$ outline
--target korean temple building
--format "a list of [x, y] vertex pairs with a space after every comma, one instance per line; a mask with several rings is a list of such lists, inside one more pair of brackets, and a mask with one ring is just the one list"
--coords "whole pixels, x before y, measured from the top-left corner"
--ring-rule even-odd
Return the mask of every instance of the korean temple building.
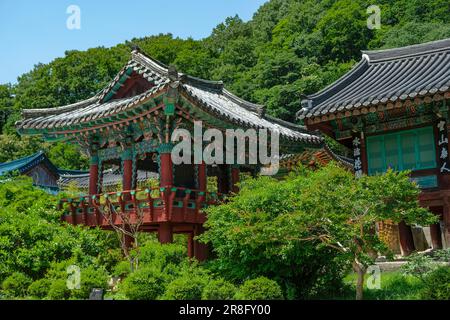
[[[111, 221], [102, 214], [104, 208], [111, 208], [125, 214], [133, 221], [143, 217], [142, 231], [157, 232], [161, 243], [173, 242], [173, 233], [185, 233], [188, 238], [188, 255], [202, 261], [207, 256], [207, 247], [193, 238], [202, 233], [206, 217], [202, 209], [206, 206], [215, 204], [232, 192], [237, 192], [240, 171], [255, 174], [261, 169], [262, 164], [207, 164], [203, 161], [199, 163], [174, 165], [170, 156], [174, 145], [171, 139], [172, 131], [179, 128], [187, 129], [194, 136], [193, 121], [201, 121], [205, 129], [213, 128], [223, 132], [227, 129], [265, 129], [279, 132], [279, 141], [280, 156], [298, 154], [310, 149], [323, 148], [323, 138], [318, 134], [309, 132], [303, 127], [266, 115], [264, 106], [245, 101], [226, 90], [222, 82], [202, 80], [179, 72], [145, 55], [136, 49], [131, 52], [131, 59], [105, 88], [91, 98], [69, 105], [53, 108], [23, 110], [23, 119], [16, 124], [19, 133], [23, 135], [40, 135], [47, 141], [63, 141], [79, 145], [90, 157], [88, 196], [66, 200], [66, 212], [62, 218], [65, 222], [111, 229]], [[104, 169], [108, 166], [119, 166], [122, 178], [122, 192], [108, 192], [103, 189]], [[140, 189], [137, 184], [139, 170], [157, 173], [160, 186]], [[207, 177], [216, 177], [217, 192], [207, 192]], [[112, 223], [119, 225], [125, 223], [117, 213]]]
[[[448, 152], [450, 91], [450, 39], [438, 41], [387, 50], [363, 51], [362, 58], [349, 72], [332, 84], [315, 94], [306, 97], [302, 102], [302, 109], [298, 111], [297, 116], [310, 130], [319, 130], [352, 150], [354, 158], [354, 170], [356, 175], [366, 174], [371, 175], [381, 173], [390, 168], [397, 170], [412, 170], [411, 177], [422, 188], [419, 202], [440, 217], [440, 223], [430, 226], [432, 248], [450, 247], [450, 164]], [[402, 251], [407, 254], [415, 249], [411, 227], [402, 222], [398, 227]]]
[[[142, 231], [157, 232], [160, 243], [172, 242], [174, 233], [185, 233], [188, 238], [188, 256], [203, 260], [207, 255], [207, 247], [193, 238], [202, 233], [206, 217], [203, 210], [206, 206], [217, 204], [228, 195], [238, 191], [236, 185], [242, 172], [257, 174], [264, 164], [211, 164], [199, 163], [174, 165], [170, 156], [174, 145], [170, 138], [174, 129], [183, 128], [193, 133], [193, 121], [202, 121], [204, 129], [213, 128], [223, 132], [227, 129], [262, 129], [277, 130], [280, 135], [280, 160], [282, 173], [301, 162], [313, 166], [324, 164], [332, 160], [337, 161], [357, 175], [382, 173], [389, 168], [400, 170], [412, 169], [412, 178], [422, 189], [419, 202], [440, 217], [442, 222], [429, 227], [432, 248], [450, 247], [450, 163], [448, 157], [448, 102], [450, 98], [450, 39], [401, 48], [364, 52], [361, 61], [347, 74], [318, 93], [306, 97], [297, 115], [304, 125], [297, 125], [266, 115], [264, 106], [245, 101], [226, 90], [222, 82], [199, 79], [179, 72], [174, 67], [168, 67], [137, 50], [132, 50], [131, 59], [105, 88], [91, 98], [73, 104], [55, 108], [23, 110], [23, 119], [16, 124], [19, 133], [25, 135], [40, 135], [47, 141], [63, 141], [79, 145], [90, 158], [90, 172], [61, 175], [59, 182], [67, 186], [72, 179], [87, 188], [87, 196], [66, 200], [63, 221], [111, 229], [111, 221], [101, 214], [104, 205], [127, 213], [133, 220], [143, 212]], [[396, 225], [386, 221], [380, 222], [379, 231], [388, 230], [396, 234], [403, 253], [408, 254], [419, 247], [414, 241], [412, 228], [402, 222]], [[325, 145], [322, 134], [328, 135], [352, 151], [353, 159], [338, 156]], [[121, 180], [122, 191], [108, 189], [108, 172]], [[217, 193], [207, 191], [208, 177], [215, 177]], [[159, 180], [159, 186], [146, 186], [145, 182], [151, 172], [151, 177]], [[112, 221], [117, 224], [123, 223], [118, 214]]]
[[35, 154], [8, 162], [0, 163], [0, 177], [16, 172], [22, 175], [25, 175], [31, 177], [34, 185], [53, 194], [57, 193], [59, 189], [58, 182], [60, 174], [59, 170], [47, 157], [44, 152], [40, 151]]

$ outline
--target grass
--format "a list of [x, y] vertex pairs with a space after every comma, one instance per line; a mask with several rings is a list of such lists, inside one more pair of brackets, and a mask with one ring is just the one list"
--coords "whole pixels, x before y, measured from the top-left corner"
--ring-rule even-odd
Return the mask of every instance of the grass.
[[[367, 284], [368, 276], [366, 276], [364, 286], [364, 300], [416, 300], [420, 299], [420, 291], [423, 287], [423, 286], [420, 280], [412, 276], [405, 276], [397, 271], [393, 271], [389, 272], [381, 272], [381, 289], [368, 289]], [[348, 300], [355, 299], [355, 292], [356, 274], [353, 273], [348, 275], [344, 280], [345, 287], [340, 295], [332, 297], [332, 299], [343, 300]]]

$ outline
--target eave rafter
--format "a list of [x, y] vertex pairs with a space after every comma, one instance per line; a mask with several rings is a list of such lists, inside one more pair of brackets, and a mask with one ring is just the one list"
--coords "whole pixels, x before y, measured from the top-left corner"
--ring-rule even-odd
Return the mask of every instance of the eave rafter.
[[427, 105], [433, 102], [437, 102], [444, 101], [446, 104], [446, 100], [450, 100], [450, 91], [443, 93], [438, 93], [431, 95], [420, 97], [415, 97], [414, 99], [396, 100], [395, 102], [391, 102], [379, 103], [374, 105], [366, 106], [361, 106], [352, 110], [343, 111], [331, 113], [320, 116], [308, 118], [304, 120], [307, 125], [313, 125], [339, 119], [347, 118], [353, 116], [357, 116], [366, 115], [370, 113], [384, 112], [384, 111], [397, 109], [399, 110], [403, 108], [418, 107], [422, 105]]

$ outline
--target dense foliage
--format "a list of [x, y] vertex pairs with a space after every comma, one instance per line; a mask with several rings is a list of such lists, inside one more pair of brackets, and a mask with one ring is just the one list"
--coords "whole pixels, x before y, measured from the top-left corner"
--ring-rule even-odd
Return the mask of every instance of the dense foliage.
[[[389, 217], [393, 220], [424, 221], [428, 219], [426, 211], [416, 207], [415, 194], [416, 186], [410, 183], [404, 175], [390, 172], [386, 175], [355, 180], [351, 173], [332, 164], [317, 171], [301, 170], [281, 181], [265, 177], [244, 179], [241, 185], [241, 192], [222, 205], [209, 208], [208, 231], [200, 238], [211, 243], [216, 256], [203, 265], [187, 259], [185, 236], [178, 235], [173, 244], [160, 245], [152, 234], [139, 234], [139, 246], [130, 252], [139, 263], [132, 268], [129, 261], [122, 255], [115, 233], [86, 227], [61, 224], [55, 198], [32, 186], [31, 178], [25, 177], [3, 177], [0, 186], [0, 298], [71, 299], [87, 299], [93, 288], [107, 290], [109, 296], [115, 299], [280, 299], [307, 298], [339, 295], [342, 291], [342, 280], [349, 270], [348, 265], [356, 259], [367, 264], [372, 263], [367, 248], [382, 251], [383, 247], [375, 235], [363, 236], [357, 215], [363, 216], [366, 223], [373, 225], [375, 220]], [[422, 259], [416, 264], [412, 257], [408, 271], [426, 276], [423, 292], [441, 299], [446, 293], [446, 287], [435, 285], [436, 273], [444, 277], [446, 270], [425, 269]], [[70, 288], [71, 271], [74, 266], [79, 272], [79, 286]], [[354, 241], [355, 236], [363, 250], [355, 250]], [[361, 207], [368, 207], [375, 212], [358, 212]], [[346, 247], [346, 251], [334, 250], [337, 245]], [[365, 188], [375, 195], [362, 193]], [[386, 198], [379, 202], [379, 194]], [[364, 205], [364, 200], [375, 206]]]
[[[355, 180], [351, 174], [332, 166], [313, 173], [301, 171], [282, 182], [265, 177], [243, 181], [239, 195], [226, 204], [210, 209], [209, 230], [202, 239], [213, 245], [216, 258], [201, 266], [186, 259], [186, 242], [182, 239], [171, 245], [161, 245], [151, 237], [143, 236], [139, 249], [132, 252], [139, 261], [138, 268], [131, 270], [129, 262], [122, 256], [115, 233], [61, 224], [55, 198], [33, 187], [30, 178], [13, 178], [0, 182], [0, 298], [87, 299], [92, 288], [110, 289], [109, 295], [116, 299], [285, 299], [331, 296], [341, 289], [344, 275], [355, 261], [365, 266], [373, 262], [372, 251], [384, 251], [383, 245], [371, 233], [370, 227], [377, 218], [427, 222], [428, 214], [416, 208], [417, 189], [409, 183], [406, 173], [399, 175], [390, 172], [384, 176]], [[147, 54], [186, 73], [208, 79], [223, 80], [227, 88], [246, 99], [266, 105], [270, 115], [293, 121], [303, 95], [316, 92], [342, 75], [359, 59], [361, 49], [388, 48], [450, 37], [450, 20], [448, 0], [380, 0], [382, 26], [378, 31], [366, 28], [366, 8], [373, 3], [363, 0], [271, 0], [262, 6], [250, 21], [244, 22], [237, 16], [228, 18], [211, 31], [211, 35], [201, 40], [174, 38], [170, 33], [135, 39], [111, 48], [98, 47], [83, 51], [71, 51], [47, 64], [37, 63], [33, 69], [19, 77], [17, 84], [0, 84], [0, 162], [10, 161], [43, 150], [58, 167], [73, 169], [87, 168], [88, 161], [76, 147], [61, 143], [43, 143], [38, 137], [20, 137], [15, 133], [14, 124], [23, 108], [46, 108], [69, 104], [91, 96], [103, 88], [126, 62], [135, 43]], [[438, 279], [448, 279], [448, 269], [431, 269], [424, 277], [435, 291], [421, 291], [430, 297], [448, 297], [448, 286], [442, 286]], [[69, 266], [78, 266], [81, 275], [79, 287], [70, 290], [67, 285]], [[410, 289], [411, 282], [395, 278], [391, 287]], [[343, 246], [347, 250], [336, 250], [336, 244]]]
[[378, 252], [387, 252], [386, 248], [375, 232], [374, 227], [376, 222], [388, 219], [397, 222], [404, 220], [410, 223], [421, 223], [425, 225], [434, 222], [433, 215], [419, 206], [417, 199], [420, 189], [409, 181], [408, 172], [396, 173], [389, 171], [385, 175], [357, 178], [351, 173], [333, 164], [314, 171], [301, 169], [282, 181], [267, 177], [245, 180], [241, 185], [240, 193], [225, 204], [208, 208], [207, 232], [201, 237], [205, 241], [211, 243], [217, 255], [217, 259], [212, 262], [212, 266], [225, 276], [231, 279], [244, 280], [249, 277], [265, 276], [280, 282], [287, 298], [305, 298], [317, 295], [323, 295], [327, 291], [338, 289], [346, 263], [351, 264], [355, 272], [360, 275], [359, 291], [362, 295], [362, 285], [367, 267], [374, 263]]
[[99, 91], [109, 82], [128, 59], [132, 45], [136, 44], [146, 53], [166, 64], [173, 64], [186, 73], [208, 79], [223, 80], [227, 88], [246, 99], [267, 105], [267, 112], [274, 116], [293, 121], [295, 112], [299, 109], [302, 95], [316, 92], [342, 75], [360, 58], [360, 50], [367, 49], [394, 47], [450, 37], [450, 20], [448, 0], [381, 0], [377, 2], [381, 9], [381, 29], [370, 30], [365, 26], [368, 15], [365, 9], [374, 3], [366, 0], [271, 0], [261, 6], [250, 21], [244, 22], [237, 16], [228, 18], [211, 31], [211, 35], [201, 40], [174, 38], [170, 33], [134, 39], [111, 48], [98, 47], [83, 51], [67, 51], [64, 57], [58, 58], [47, 64], [38, 63], [31, 71], [19, 77], [16, 85], [0, 85], [0, 133], [9, 134], [0, 139], [0, 161], [8, 161], [41, 149], [49, 150], [50, 159], [59, 166], [79, 169], [87, 166], [86, 160], [72, 147], [57, 145], [42, 145], [33, 139], [19, 141], [15, 136], [14, 122], [20, 118], [19, 111], [24, 108], [47, 108], [72, 103], [91, 96]]
[[61, 225], [59, 218], [60, 214], [55, 208], [56, 202], [54, 198], [46, 193], [33, 187], [30, 178], [20, 177], [0, 183], [0, 282], [3, 296], [21, 297], [29, 295], [40, 297], [48, 296], [50, 285], [56, 288], [52, 280], [62, 279], [66, 288], [66, 268], [70, 265], [78, 265], [81, 270], [81, 288], [70, 293], [72, 298], [86, 298], [93, 287], [106, 287], [106, 269], [115, 264], [120, 257], [117, 251], [117, 244], [113, 234], [102, 231], [67, 225]]

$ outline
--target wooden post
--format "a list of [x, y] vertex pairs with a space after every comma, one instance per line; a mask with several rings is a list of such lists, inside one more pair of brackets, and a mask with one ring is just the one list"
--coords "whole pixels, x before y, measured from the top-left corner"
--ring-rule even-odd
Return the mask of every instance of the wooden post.
[[172, 243], [173, 241], [173, 232], [171, 224], [168, 222], [164, 222], [166, 223], [162, 223], [159, 225], [158, 232], [159, 242], [162, 244], [168, 243]]
[[89, 180], [89, 198], [88, 203], [91, 204], [92, 200], [91, 196], [99, 193], [98, 185], [99, 171], [99, 160], [98, 153], [97, 148], [98, 150], [98, 145], [94, 143], [93, 143], [89, 151], [90, 155], [90, 159]]
[[207, 177], [206, 166], [205, 162], [200, 163], [202, 164], [198, 164], [198, 178], [199, 190], [202, 191], [206, 191], [207, 189]]
[[403, 255], [406, 256], [410, 255], [415, 249], [411, 227], [407, 225], [404, 221], [401, 221], [398, 225], [399, 229], [399, 233], [400, 241], [401, 246]]
[[163, 187], [172, 186], [173, 184], [173, 167], [172, 163], [171, 154], [170, 152], [166, 152], [164, 153], [160, 153], [160, 186]]
[[133, 174], [132, 167], [132, 160], [130, 159], [127, 159], [123, 160], [123, 184], [122, 189], [123, 191], [127, 190], [131, 190], [133, 188], [132, 185], [132, 178]]
[[[199, 261], [203, 261], [207, 259], [208, 253], [209, 250], [207, 245], [196, 240], [194, 240], [194, 254], [195, 258]], [[198, 236], [204, 232], [204, 229], [202, 225], [195, 225], [194, 230], [194, 236]]]
[[98, 193], [98, 162], [93, 159], [91, 161], [89, 173], [89, 196], [94, 195]]
[[[122, 156], [123, 164], [122, 191], [128, 191], [133, 189], [133, 167], [132, 154], [130, 149], [127, 149]], [[133, 244], [134, 240], [130, 235], [123, 234], [125, 244], [127, 248], [131, 248]], [[122, 198], [123, 202], [123, 210], [122, 214], [126, 214], [125, 212], [126, 202], [131, 199], [131, 196], [128, 192], [127, 194], [123, 194]]]
[[237, 183], [239, 182], [240, 178], [239, 174], [240, 174], [239, 168], [237, 167], [232, 167], [231, 172], [231, 180], [232, 190], [230, 190], [234, 193], [238, 193], [239, 191], [239, 187], [238, 189]]
[[190, 231], [187, 235], [187, 251], [189, 259], [194, 257], [194, 248], [193, 233], [191, 232]]

